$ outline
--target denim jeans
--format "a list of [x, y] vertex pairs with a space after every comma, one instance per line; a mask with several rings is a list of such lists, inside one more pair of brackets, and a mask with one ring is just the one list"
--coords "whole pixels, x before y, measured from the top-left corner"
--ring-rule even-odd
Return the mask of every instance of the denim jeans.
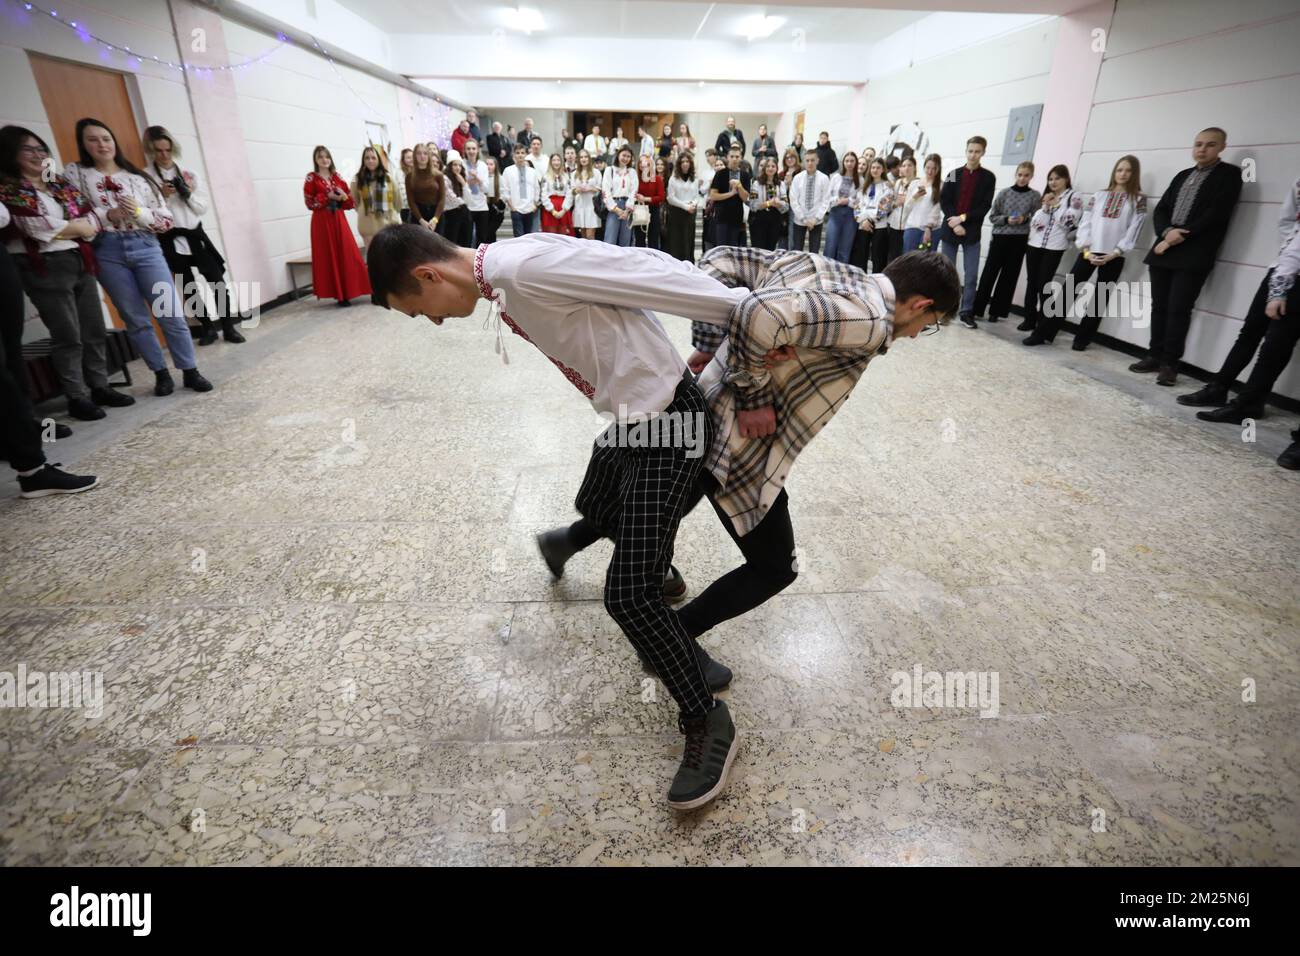
[[826, 221], [826, 239], [824, 255], [836, 261], [847, 263], [849, 260], [858, 226], [851, 206], [832, 206]]
[[521, 214], [512, 209], [511, 214], [513, 234], [515, 238], [540, 231], [540, 210], [535, 210], [529, 214]]
[[[631, 216], [621, 218], [613, 214], [612, 209], [605, 222], [604, 241], [622, 246], [632, 246]], [[627, 198], [615, 199], [615, 205], [619, 210], [627, 208]]]
[[980, 243], [978, 239], [960, 245], [944, 239], [940, 243], [942, 254], [947, 257], [956, 265], [958, 248], [962, 250], [963, 291], [959, 313], [964, 316], [972, 314], [977, 285], [977, 279], [979, 267]]
[[[914, 251], [919, 249], [924, 239], [925, 230], [921, 228], [909, 228], [904, 230], [903, 237], [903, 253]], [[934, 251], [934, 247], [937, 237], [938, 229], [931, 230], [931, 251]]]
[[152, 324], [155, 318], [162, 329], [174, 367], [183, 370], [196, 368], [194, 345], [181, 300], [175, 289], [173, 278], [156, 237], [150, 233], [139, 232], [119, 233], [102, 233], [93, 244], [99, 267], [99, 282], [107, 292], [127, 328], [132, 343], [149, 368], [156, 372], [166, 369], [166, 362]]

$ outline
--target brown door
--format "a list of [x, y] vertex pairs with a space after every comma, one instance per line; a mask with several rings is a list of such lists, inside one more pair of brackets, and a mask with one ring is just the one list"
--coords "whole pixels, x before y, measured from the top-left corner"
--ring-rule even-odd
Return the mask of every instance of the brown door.
[[[124, 155], [142, 169], [144, 160], [140, 129], [134, 116], [123, 75], [117, 72], [52, 58], [29, 52], [28, 56], [49, 123], [54, 133], [60, 172], [64, 165], [79, 159], [74, 127], [82, 117], [92, 117], [106, 123], [113, 132]], [[125, 327], [105, 292], [104, 296], [115, 328]]]

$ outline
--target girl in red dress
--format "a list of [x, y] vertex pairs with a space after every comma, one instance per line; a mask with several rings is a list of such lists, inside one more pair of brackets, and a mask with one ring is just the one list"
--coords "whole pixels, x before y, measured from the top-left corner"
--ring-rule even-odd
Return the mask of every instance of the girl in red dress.
[[354, 208], [354, 201], [344, 180], [337, 174], [329, 149], [319, 145], [313, 152], [314, 171], [308, 174], [304, 186], [304, 198], [307, 208], [312, 210], [311, 233], [313, 291], [319, 299], [336, 298], [339, 306], [347, 306], [353, 298], [372, 293], [367, 271], [343, 210]]
[[564, 168], [563, 161], [559, 154], [551, 154], [547, 172], [542, 184], [543, 206], [541, 221], [541, 232], [573, 236], [572, 208], [574, 203], [574, 197], [572, 179]]

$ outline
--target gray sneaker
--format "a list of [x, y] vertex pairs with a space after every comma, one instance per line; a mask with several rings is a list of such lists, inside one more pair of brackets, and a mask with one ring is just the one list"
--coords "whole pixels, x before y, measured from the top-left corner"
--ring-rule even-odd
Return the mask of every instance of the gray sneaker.
[[[727, 688], [733, 679], [733, 672], [725, 665], [711, 658], [697, 640], [691, 640], [702, 667], [708, 688], [712, 693], [716, 693]], [[649, 660], [638, 652], [638, 658], [644, 672], [653, 676], [657, 676], [656, 672]]]
[[718, 796], [725, 787], [732, 762], [738, 750], [738, 737], [725, 702], [718, 701], [708, 714], [690, 720], [679, 716], [679, 727], [686, 736], [683, 758], [668, 793], [668, 802], [674, 809], [685, 810], [695, 809], [708, 803]]

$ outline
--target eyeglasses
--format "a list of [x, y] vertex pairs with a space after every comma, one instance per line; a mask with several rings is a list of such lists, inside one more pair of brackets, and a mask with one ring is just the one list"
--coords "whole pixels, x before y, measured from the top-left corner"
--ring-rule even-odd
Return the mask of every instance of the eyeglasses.
[[20, 152], [28, 153], [34, 155], [49, 155], [49, 151], [45, 147], [37, 145], [24, 145], [19, 148]]
[[942, 327], [946, 326], [950, 320], [948, 316], [937, 317], [935, 322], [925, 325], [922, 330], [921, 334], [926, 335], [932, 335], [938, 333]]

